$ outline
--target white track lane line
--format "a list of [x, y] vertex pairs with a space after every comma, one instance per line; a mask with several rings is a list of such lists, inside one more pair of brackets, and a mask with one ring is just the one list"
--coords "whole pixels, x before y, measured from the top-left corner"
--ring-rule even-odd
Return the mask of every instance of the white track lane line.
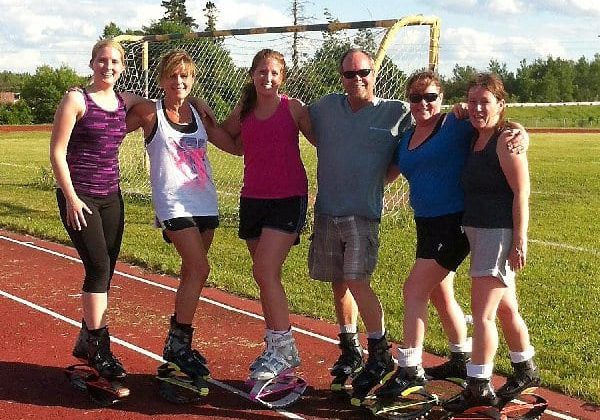
[[[32, 244], [31, 242], [20, 241], [6, 236], [0, 235], [0, 239], [54, 255], [75, 262], [81, 263], [80, 259], [58, 252]], [[262, 316], [209, 299], [200, 296], [200, 300], [205, 302], [239, 314], [243, 314], [256, 319], [265, 320]], [[176, 292], [177, 289], [163, 284], [115, 270], [115, 273], [127, 278], [153, 286], [166, 290]], [[162, 361], [162, 357], [119, 339], [111, 337], [111, 340], [126, 347], [139, 352], [157, 360]], [[339, 341], [301, 328], [292, 327], [295, 331], [336, 345]], [[231, 392], [250, 400], [249, 394], [230, 386], [215, 380], [210, 380], [216, 385]], [[31, 303], [37, 309], [79, 327], [80, 323], [65, 317], [54, 312]], [[550, 410], [546, 410], [544, 413], [563, 420], [578, 420], [577, 418]], [[277, 411], [285, 417], [297, 419], [303, 418], [283, 410], [278, 409]], [[14, 297], [26, 305], [30, 302]], [[4, 292], [0, 290], [0, 294], [12, 296]]]
[[[60, 320], [79, 328], [81, 325], [80, 321], [73, 320], [58, 313], [16, 296], [1, 290], [0, 295]], [[110, 340], [122, 346], [148, 357], [161, 363], [165, 362], [160, 356], [145, 349], [111, 335]], [[249, 394], [239, 389], [219, 381], [212, 378], [207, 381], [229, 392], [235, 394], [252, 402], [257, 402], [250, 398]], [[46, 252], [75, 261], [80, 261], [72, 257], [50, 250], [38, 247], [30, 243], [23, 243], [0, 235], [0, 239], [4, 239], [12, 242], [21, 244], [29, 247], [33, 247], [37, 250]], [[299, 420], [304, 418], [296, 414], [280, 408], [272, 408], [271, 410], [275, 411], [284, 417]], [[161, 286], [166, 289], [175, 291], [177, 290], [151, 281], [143, 279], [136, 278], [125, 273], [119, 273], [124, 276], [141, 280], [150, 285]], [[233, 308], [226, 305], [219, 305], [226, 309]], [[246, 313], [245, 311], [239, 311], [237, 312]]]
[[[58, 313], [16, 296], [1, 290], [0, 291], [0, 296], [7, 298], [29, 307], [50, 316], [79, 328], [82, 323], [64, 316]], [[162, 363], [166, 362], [160, 356], [145, 349], [123, 340], [113, 336], [110, 336], [111, 341], [122, 346]], [[214, 385], [240, 396], [250, 401], [253, 401], [249, 394], [236, 388], [211, 378], [207, 381]], [[273, 409], [283, 416], [292, 419], [302, 419], [304, 418], [293, 413], [280, 409]]]

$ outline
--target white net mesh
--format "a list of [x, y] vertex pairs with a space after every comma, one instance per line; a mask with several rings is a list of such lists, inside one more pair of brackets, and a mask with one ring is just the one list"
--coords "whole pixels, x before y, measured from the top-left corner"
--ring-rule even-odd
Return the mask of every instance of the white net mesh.
[[[328, 93], [342, 91], [337, 70], [339, 57], [351, 46], [359, 46], [371, 52], [379, 65], [376, 94], [384, 98], [403, 99], [406, 77], [416, 70], [434, 67], [437, 63], [437, 39], [431, 21], [437, 26], [437, 18], [410, 17], [409, 26], [389, 28], [397, 21], [361, 22], [335, 25], [348, 28], [333, 32], [322, 30], [283, 32], [284, 28], [264, 28], [215, 32], [220, 37], [205, 37], [206, 33], [192, 34], [185, 37], [163, 36], [145, 37], [132, 40], [120, 40], [126, 51], [126, 69], [119, 81], [118, 88], [136, 93], [154, 99], [161, 97], [157, 82], [157, 67], [162, 55], [175, 48], [185, 49], [194, 59], [198, 67], [197, 82], [191, 94], [207, 101], [221, 122], [238, 101], [243, 84], [248, 81], [248, 68], [256, 52], [264, 48], [271, 48], [284, 54], [288, 68], [288, 77], [282, 91], [309, 104]], [[212, 147], [209, 153], [219, 196], [221, 217], [226, 220], [237, 218], [238, 197], [241, 186], [243, 165], [241, 158], [228, 155]], [[150, 197], [150, 189], [141, 133], [134, 133], [125, 140], [121, 152], [122, 187], [125, 192]], [[384, 215], [397, 217], [405, 207], [407, 187], [404, 182], [398, 181], [385, 188]], [[310, 182], [309, 199], [313, 202], [316, 191], [316, 154], [312, 145], [302, 141], [302, 154]], [[326, 25], [310, 25], [309, 29], [316, 27], [333, 27]]]

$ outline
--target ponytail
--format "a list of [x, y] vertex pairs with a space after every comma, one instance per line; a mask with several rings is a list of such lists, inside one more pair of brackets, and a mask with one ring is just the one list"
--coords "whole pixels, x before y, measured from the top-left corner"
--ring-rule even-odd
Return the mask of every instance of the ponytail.
[[244, 120], [248, 114], [252, 111], [256, 104], [257, 100], [257, 94], [256, 89], [252, 81], [250, 81], [243, 86], [240, 101], [241, 105], [240, 116], [240, 122]]

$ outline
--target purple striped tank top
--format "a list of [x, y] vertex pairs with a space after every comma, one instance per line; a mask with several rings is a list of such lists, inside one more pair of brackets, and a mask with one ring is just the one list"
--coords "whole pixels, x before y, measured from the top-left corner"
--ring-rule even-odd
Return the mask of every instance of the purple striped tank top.
[[123, 98], [117, 94], [118, 106], [115, 111], [107, 111], [100, 107], [92, 100], [87, 91], [83, 90], [86, 110], [82, 118], [75, 123], [67, 148], [67, 161], [73, 185], [76, 192], [92, 196], [103, 197], [118, 191], [120, 177], [118, 155], [119, 147], [126, 134], [126, 126], [125, 122], [126, 108]]

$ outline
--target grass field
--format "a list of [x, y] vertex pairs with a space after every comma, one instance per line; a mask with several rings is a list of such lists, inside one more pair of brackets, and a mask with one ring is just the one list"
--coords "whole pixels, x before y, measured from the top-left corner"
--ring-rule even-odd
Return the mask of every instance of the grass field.
[[[519, 296], [523, 314], [528, 324], [546, 386], [600, 404], [600, 320], [597, 309], [600, 304], [600, 221], [600, 134], [533, 134], [529, 154], [532, 182], [529, 264], [518, 279]], [[58, 217], [53, 190], [49, 188], [48, 133], [0, 133], [0, 227], [66, 243], [68, 239]], [[382, 223], [380, 260], [373, 282], [382, 300], [392, 340], [402, 340], [402, 312], [401, 286], [414, 259], [414, 229], [410, 213], [406, 212], [398, 217], [384, 218]], [[126, 206], [126, 227], [121, 258], [161, 272], [177, 274], [179, 263], [175, 251], [163, 242], [159, 233], [151, 227], [153, 214], [148, 200], [128, 196]], [[257, 297], [258, 291], [252, 279], [249, 259], [244, 243], [238, 239], [235, 223], [226, 222], [217, 231], [211, 253], [211, 285], [245, 296]], [[292, 311], [319, 318], [334, 319], [329, 286], [308, 280], [306, 264], [308, 242], [304, 236], [301, 245], [293, 249], [285, 266], [284, 279]], [[447, 345], [434, 312], [425, 345], [429, 351], [444, 355]], [[459, 299], [468, 312], [469, 283], [465, 264], [458, 271], [457, 286]], [[240, 166], [238, 161], [229, 162], [213, 153], [211, 157], [217, 178], [229, 164]], [[497, 361], [497, 372], [508, 373], [509, 366], [506, 348], [502, 346]], [[311, 178], [314, 179], [314, 153], [309, 149], [304, 151]], [[219, 192], [237, 201], [238, 190]], [[240, 169], [226, 169], [236, 177]]]

